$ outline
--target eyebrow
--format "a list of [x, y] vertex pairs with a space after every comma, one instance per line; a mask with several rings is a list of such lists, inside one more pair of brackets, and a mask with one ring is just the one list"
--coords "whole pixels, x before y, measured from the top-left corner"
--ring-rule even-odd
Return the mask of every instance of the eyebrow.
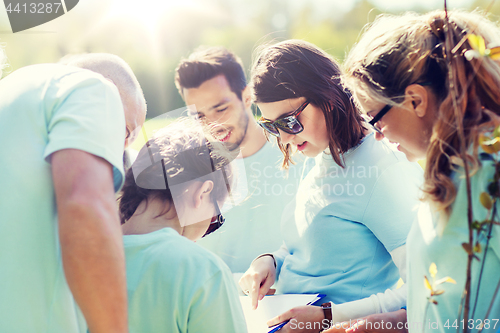
[[[212, 110], [216, 109], [225, 104], [229, 102], [231, 102], [226, 98], [220, 102], [215, 105], [211, 106], [208, 110]], [[188, 114], [191, 115], [204, 115], [204, 112], [198, 111], [196, 111], [188, 110]]]
[[213, 106], [208, 109], [211, 110], [216, 109], [225, 104], [229, 102], [227, 99], [224, 99], [224, 100]]
[[296, 108], [290, 111], [285, 112], [276, 118], [274, 121], [290, 116], [294, 113], [300, 108], [302, 107], [302, 105], [306, 102], [302, 103]]

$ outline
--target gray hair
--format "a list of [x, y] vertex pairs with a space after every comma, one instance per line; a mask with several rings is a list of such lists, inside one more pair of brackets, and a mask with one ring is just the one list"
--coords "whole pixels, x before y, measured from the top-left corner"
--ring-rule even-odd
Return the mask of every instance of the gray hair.
[[117, 87], [123, 99], [123, 94], [130, 96], [136, 96], [139, 102], [145, 104], [145, 99], [142, 90], [138, 81], [129, 65], [122, 59], [116, 55], [105, 53], [90, 53], [84, 54], [68, 55], [60, 59], [59, 64], [68, 65], [90, 70], [100, 74], [114, 83]]

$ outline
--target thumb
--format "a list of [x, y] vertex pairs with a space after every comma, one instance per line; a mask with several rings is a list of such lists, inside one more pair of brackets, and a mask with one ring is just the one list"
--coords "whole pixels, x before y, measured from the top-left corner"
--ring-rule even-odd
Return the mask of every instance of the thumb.
[[359, 320], [346, 330], [346, 333], [362, 332], [365, 330], [366, 326], [366, 321], [364, 318], [363, 320]]

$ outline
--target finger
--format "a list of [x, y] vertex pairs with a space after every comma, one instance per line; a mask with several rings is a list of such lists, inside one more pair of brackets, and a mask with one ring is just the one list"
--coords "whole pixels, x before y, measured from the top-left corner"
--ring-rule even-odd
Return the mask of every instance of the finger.
[[348, 333], [359, 332], [364, 331], [366, 322], [365, 320], [360, 320], [353, 325], [347, 329], [346, 328], [346, 333]]
[[267, 322], [268, 327], [274, 326], [292, 318], [292, 315], [290, 310], [289, 310], [271, 319]]
[[356, 323], [357, 322], [349, 322], [345, 321], [347, 322], [338, 322], [333, 324], [329, 329], [324, 331], [323, 333], [346, 333], [346, 330], [350, 328], [352, 328], [350, 327]]
[[292, 327], [292, 326], [291, 322], [287, 322], [278, 332], [279, 333], [296, 333], [297, 331], [297, 327]]
[[[344, 333], [346, 332], [344, 328], [341, 327], [343, 326], [337, 325], [333, 325], [333, 326], [326, 330], [321, 333]], [[348, 327], [347, 325], [346, 327]]]
[[239, 279], [239, 282], [238, 282], [242, 290], [249, 290], [251, 286], [252, 279], [250, 274], [246, 273]]
[[251, 288], [250, 289], [250, 293], [249, 295], [251, 298], [252, 307], [254, 310], [257, 309], [259, 298], [259, 296], [260, 282], [259, 282], [255, 279], [252, 284]]

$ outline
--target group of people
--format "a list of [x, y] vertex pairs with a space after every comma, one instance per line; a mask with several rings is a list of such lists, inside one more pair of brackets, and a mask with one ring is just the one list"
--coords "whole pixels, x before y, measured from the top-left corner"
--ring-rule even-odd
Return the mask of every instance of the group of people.
[[[481, 14], [456, 11], [437, 11], [422, 15], [381, 16], [365, 31], [342, 65], [316, 46], [301, 40], [287, 40], [262, 48], [251, 69], [249, 85], [239, 57], [222, 47], [201, 48], [179, 63], [174, 81], [187, 106], [188, 116], [156, 132], [144, 145], [131, 165], [123, 168], [123, 151], [139, 134], [146, 115], [146, 104], [140, 87], [130, 67], [116, 55], [88, 54], [62, 58], [59, 64], [34, 65], [17, 70], [0, 81], [0, 141], [3, 145], [0, 199], [3, 210], [0, 227], [0, 332], [247, 332], [238, 294], [248, 294], [255, 309], [268, 293], [325, 294], [318, 304], [296, 307], [269, 321], [270, 326], [287, 321], [279, 332], [444, 332], [460, 330], [496, 332], [500, 329], [500, 229], [496, 212], [499, 180], [496, 151], [484, 148], [484, 136], [494, 136], [500, 123], [500, 63], [486, 51], [476, 52], [471, 36], [491, 48], [500, 43], [500, 29]], [[255, 104], [262, 116], [255, 120], [251, 106]], [[414, 161], [426, 158], [424, 170]]]

